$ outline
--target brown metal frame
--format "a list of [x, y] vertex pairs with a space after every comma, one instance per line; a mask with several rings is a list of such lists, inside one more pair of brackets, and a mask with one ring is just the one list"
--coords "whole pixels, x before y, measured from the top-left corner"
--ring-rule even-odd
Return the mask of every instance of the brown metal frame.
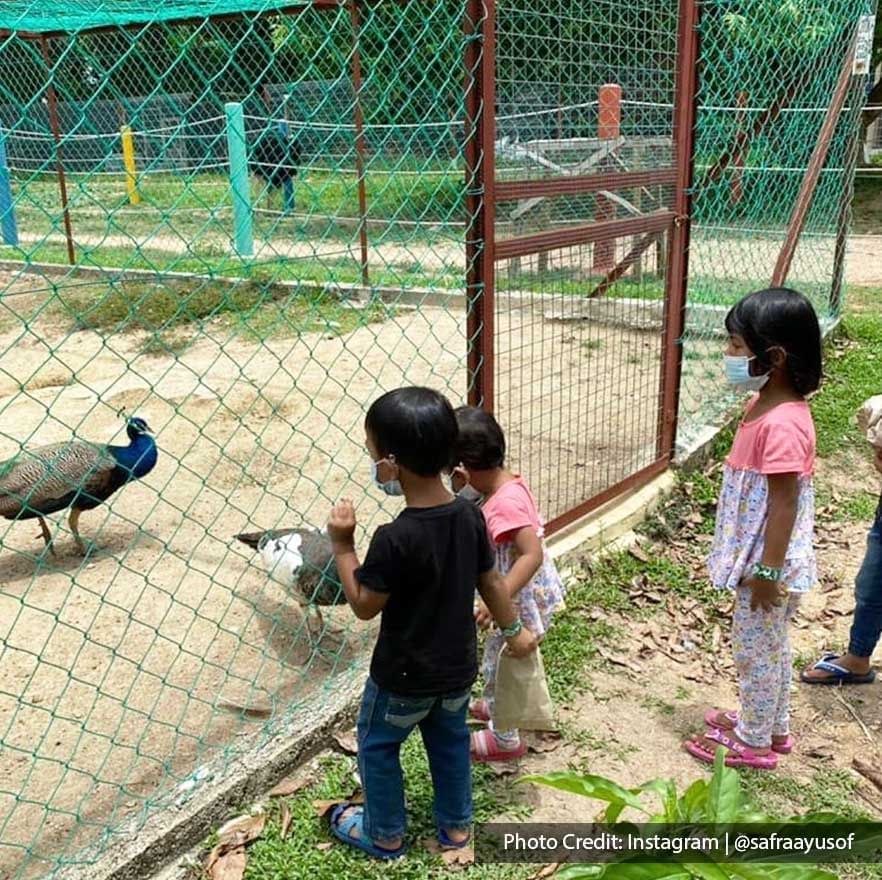
[[353, 47], [351, 65], [352, 70], [354, 101], [354, 113], [357, 183], [359, 207], [359, 229], [361, 276], [363, 286], [369, 286], [369, 260], [367, 218], [367, 202], [365, 178], [365, 166], [366, 144], [364, 134], [364, 125], [361, 101], [362, 77], [360, 49], [360, 25], [359, 0], [348, 0], [353, 37]]
[[649, 170], [622, 172], [613, 172], [589, 175], [575, 175], [570, 177], [508, 181], [497, 181], [496, 186], [496, 202], [543, 197], [584, 194], [599, 191], [675, 184], [677, 179], [677, 168], [671, 167]]
[[46, 70], [47, 80], [47, 101], [50, 125], [55, 143], [56, 170], [58, 179], [69, 263], [74, 266], [76, 259], [65, 174], [63, 163], [61, 142], [62, 140], [60, 124], [57, 108], [57, 95], [53, 84], [52, 67], [47, 37], [40, 37], [40, 43], [41, 51]]
[[496, 0], [468, 0], [465, 25], [465, 155], [466, 177], [466, 288], [468, 301], [467, 334], [468, 401], [472, 405], [480, 405], [492, 413], [494, 404], [495, 271], [495, 185], [495, 40]]
[[668, 209], [662, 209], [647, 215], [606, 221], [511, 238], [496, 243], [496, 259], [500, 260], [522, 257], [542, 251], [547, 251], [596, 242], [607, 242], [630, 235], [640, 235], [665, 229], [673, 225], [676, 215]]
[[699, 40], [698, 29], [700, 10], [698, 0], [681, 0], [679, 14], [676, 104], [674, 126], [675, 159], [678, 172], [675, 201], [676, 222], [669, 238], [669, 257], [664, 316], [662, 371], [660, 388], [658, 456], [668, 463], [673, 458], [676, 440], [682, 369], [682, 338], [685, 327], [685, 315], [688, 279], [688, 259], [691, 229], [691, 196], [694, 168], [693, 152], [696, 111]]

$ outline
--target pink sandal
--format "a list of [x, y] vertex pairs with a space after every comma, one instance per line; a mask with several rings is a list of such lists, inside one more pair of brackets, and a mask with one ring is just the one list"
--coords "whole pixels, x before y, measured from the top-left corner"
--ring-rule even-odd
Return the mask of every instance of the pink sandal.
[[483, 699], [470, 704], [468, 712], [469, 716], [474, 719], [486, 723], [490, 721], [490, 714], [488, 702]]
[[[761, 770], [773, 770], [777, 768], [778, 756], [774, 751], [767, 754], [758, 754], [749, 747], [727, 736], [719, 728], [712, 728], [704, 734], [704, 739], [710, 740], [727, 749], [729, 753], [725, 759], [726, 766], [737, 768], [747, 768]], [[694, 757], [703, 762], [712, 764], [715, 759], [715, 755], [706, 749], [703, 744], [692, 739], [684, 743], [685, 750]]]
[[483, 763], [501, 761], [518, 760], [526, 754], [527, 747], [522, 738], [515, 749], [505, 749], [500, 746], [492, 730], [488, 729], [483, 729], [471, 735], [471, 754], [472, 760]]
[[[705, 722], [709, 727], [724, 731], [731, 731], [737, 726], [738, 720], [738, 714], [735, 710], [725, 711], [713, 709], [707, 711], [704, 717]], [[792, 735], [788, 734], [787, 738], [781, 742], [772, 741], [771, 750], [782, 755], [787, 755], [791, 754], [795, 745], [795, 740]], [[730, 723], [730, 727], [725, 727], [719, 723], [718, 719], [720, 715]]]

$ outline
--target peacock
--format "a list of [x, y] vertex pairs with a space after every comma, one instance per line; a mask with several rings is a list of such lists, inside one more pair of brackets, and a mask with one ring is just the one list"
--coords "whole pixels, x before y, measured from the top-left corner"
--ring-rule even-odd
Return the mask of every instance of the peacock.
[[308, 528], [290, 528], [260, 532], [237, 534], [235, 538], [257, 552], [263, 566], [273, 580], [287, 589], [305, 612], [307, 629], [312, 636], [309, 614], [311, 609], [317, 618], [320, 633], [324, 626], [321, 607], [341, 605], [347, 601], [340, 582], [330, 539], [326, 532]]
[[129, 417], [126, 428], [130, 442], [128, 446], [101, 445], [82, 440], [72, 440], [23, 451], [15, 457], [0, 464], [0, 515], [8, 520], [38, 519], [46, 548], [54, 555], [52, 536], [45, 520], [46, 515], [70, 508], [69, 524], [79, 551], [85, 556], [87, 548], [79, 533], [78, 525], [81, 512], [95, 508], [106, 501], [121, 487], [132, 480], [141, 479], [151, 472], [157, 463], [158, 451], [149, 426], [142, 418]]

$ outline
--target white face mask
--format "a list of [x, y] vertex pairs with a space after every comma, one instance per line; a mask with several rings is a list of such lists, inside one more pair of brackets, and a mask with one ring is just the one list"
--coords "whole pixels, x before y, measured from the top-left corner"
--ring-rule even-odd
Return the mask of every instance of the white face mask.
[[737, 356], [724, 355], [724, 364], [727, 381], [734, 387], [739, 390], [756, 392], [762, 389], [770, 379], [770, 372], [757, 376], [751, 375], [750, 366], [755, 357]]
[[395, 479], [384, 482], [381, 482], [378, 475], [378, 467], [381, 461], [385, 461], [389, 464], [388, 459], [382, 459], [378, 461], [371, 460], [371, 478], [373, 482], [389, 496], [404, 496], [404, 491], [399, 480]]

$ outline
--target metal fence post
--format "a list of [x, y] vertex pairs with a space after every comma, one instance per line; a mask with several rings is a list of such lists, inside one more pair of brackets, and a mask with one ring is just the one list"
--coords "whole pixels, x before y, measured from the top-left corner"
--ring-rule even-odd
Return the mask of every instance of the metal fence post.
[[466, 76], [465, 115], [466, 213], [466, 263], [468, 374], [468, 400], [471, 405], [480, 405], [492, 412], [494, 403], [495, 217], [495, 29], [496, 21], [495, 0], [467, 0], [465, 35]]
[[682, 339], [685, 328], [686, 303], [688, 284], [688, 256], [691, 227], [692, 189], [694, 166], [693, 150], [697, 103], [699, 36], [699, 0], [681, 0], [679, 11], [678, 52], [674, 131], [675, 157], [677, 172], [675, 200], [675, 223], [670, 235], [668, 270], [665, 301], [662, 364], [659, 416], [659, 455], [672, 458], [675, 450], [682, 367]]

